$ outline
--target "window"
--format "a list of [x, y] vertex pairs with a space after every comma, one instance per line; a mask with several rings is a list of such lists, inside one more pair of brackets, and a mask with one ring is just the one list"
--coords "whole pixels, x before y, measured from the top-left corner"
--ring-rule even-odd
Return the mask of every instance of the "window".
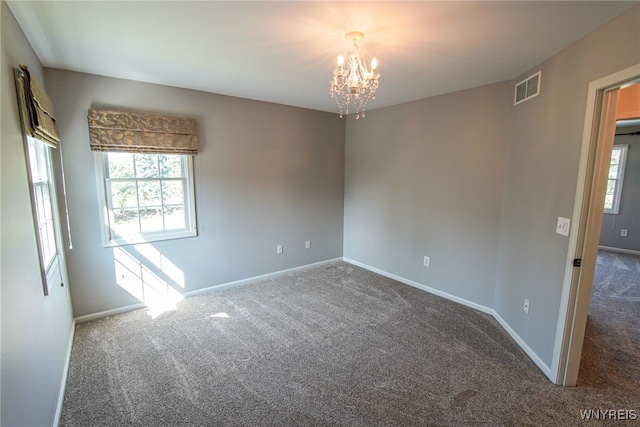
[[101, 152], [96, 154], [99, 193], [102, 199], [101, 215], [105, 230], [103, 235], [105, 246], [111, 246], [195, 236], [196, 228], [193, 188], [192, 156], [182, 155], [109, 152]]
[[56, 120], [52, 102], [44, 90], [32, 76], [26, 66], [21, 65], [15, 70], [17, 100], [24, 139], [24, 145], [32, 208], [32, 213], [35, 230], [44, 294], [49, 295], [56, 284], [62, 285], [63, 276], [62, 272], [63, 262], [62, 242], [60, 238], [60, 227], [53, 169], [50, 151], [58, 147], [60, 139], [56, 126]]
[[45, 295], [49, 294], [52, 286], [60, 280], [59, 262], [60, 246], [57, 235], [58, 225], [58, 218], [56, 217], [57, 207], [55, 200], [55, 192], [50, 154], [51, 148], [43, 142], [27, 135], [27, 147], [28, 167], [31, 189], [34, 221], [38, 243], [39, 254], [45, 289]]
[[622, 189], [624, 172], [628, 145], [615, 145], [612, 150], [607, 185], [604, 206], [604, 213], [611, 214], [619, 214], [620, 198]]

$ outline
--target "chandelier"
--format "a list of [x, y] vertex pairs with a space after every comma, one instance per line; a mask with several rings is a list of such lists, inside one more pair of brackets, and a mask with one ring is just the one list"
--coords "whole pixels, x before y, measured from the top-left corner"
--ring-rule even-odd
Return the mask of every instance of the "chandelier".
[[371, 61], [369, 70], [365, 56], [359, 51], [357, 42], [364, 38], [364, 33], [355, 31], [345, 34], [345, 38], [353, 43], [353, 49], [348, 51], [346, 65], [343, 56], [338, 57], [337, 65], [333, 72], [333, 78], [330, 82], [329, 93], [335, 99], [340, 111], [340, 119], [345, 114], [349, 114], [350, 110], [356, 112], [356, 118], [365, 117], [365, 108], [370, 99], [375, 99], [375, 94], [379, 84], [378, 80], [380, 75], [376, 70], [377, 62], [375, 58]]

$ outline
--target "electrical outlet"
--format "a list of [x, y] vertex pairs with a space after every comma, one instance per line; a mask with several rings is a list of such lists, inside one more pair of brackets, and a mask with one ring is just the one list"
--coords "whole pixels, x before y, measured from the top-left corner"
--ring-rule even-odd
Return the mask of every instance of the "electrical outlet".
[[283, 245], [278, 245], [277, 248], [277, 254], [282, 254], [283, 252]]
[[309, 240], [308, 239], [305, 243], [305, 247], [306, 249], [310, 249], [311, 247], [311, 241]]
[[423, 264], [425, 267], [429, 267], [430, 265], [430, 258], [428, 256], [424, 256], [423, 263]]
[[622, 237], [626, 237], [628, 232], [628, 230], [626, 229], [621, 229], [621, 235]]
[[523, 311], [528, 314], [529, 312], [530, 303], [528, 299], [524, 299], [524, 302]]

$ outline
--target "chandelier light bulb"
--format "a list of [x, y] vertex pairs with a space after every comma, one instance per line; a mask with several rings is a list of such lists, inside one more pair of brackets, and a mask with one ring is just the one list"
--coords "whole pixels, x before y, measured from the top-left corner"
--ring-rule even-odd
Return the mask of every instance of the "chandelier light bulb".
[[335, 99], [338, 106], [341, 118], [351, 111], [355, 111], [357, 119], [365, 116], [365, 109], [367, 104], [370, 99], [375, 99], [375, 93], [379, 85], [378, 80], [380, 76], [376, 69], [378, 65], [377, 59], [374, 59], [369, 63], [359, 49], [358, 42], [364, 38], [364, 34], [360, 32], [355, 31], [346, 33], [345, 38], [352, 43], [352, 48], [346, 53], [346, 62], [344, 56], [339, 56], [337, 62], [337, 66], [334, 70], [329, 90], [331, 96]]

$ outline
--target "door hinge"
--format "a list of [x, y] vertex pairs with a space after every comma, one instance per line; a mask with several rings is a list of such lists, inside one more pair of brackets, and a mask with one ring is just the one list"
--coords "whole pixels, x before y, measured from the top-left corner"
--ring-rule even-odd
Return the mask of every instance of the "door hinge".
[[583, 261], [579, 258], [575, 258], [573, 261], [573, 266], [576, 267], [581, 267], [581, 262]]

